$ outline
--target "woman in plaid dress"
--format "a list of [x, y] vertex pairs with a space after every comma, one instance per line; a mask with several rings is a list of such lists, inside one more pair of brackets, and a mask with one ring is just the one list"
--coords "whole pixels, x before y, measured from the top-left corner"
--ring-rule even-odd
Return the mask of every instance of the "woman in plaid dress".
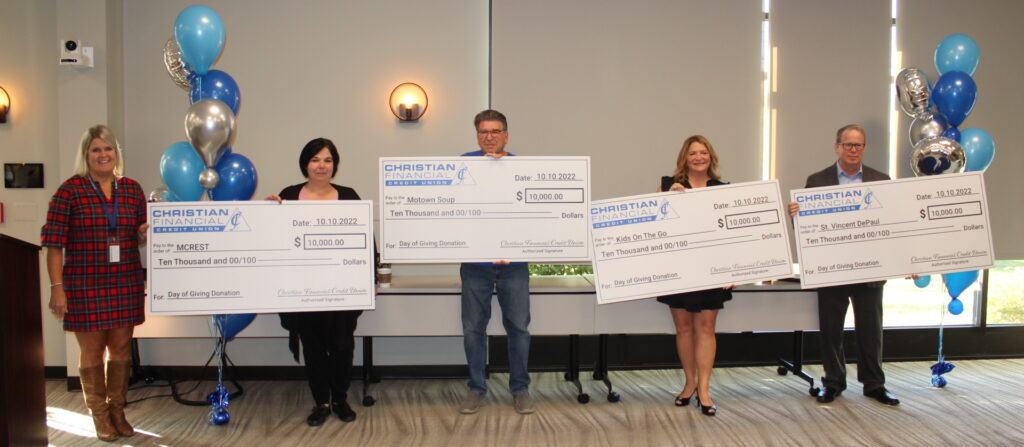
[[[140, 261], [139, 247], [146, 243], [146, 197], [137, 181], [122, 177], [123, 157], [115, 137], [107, 126], [97, 125], [88, 129], [83, 135], [77, 156], [74, 175], [62, 184], [50, 201], [46, 224], [42, 227], [42, 245], [47, 247], [47, 265], [51, 286], [50, 309], [63, 323], [64, 330], [74, 332], [80, 348], [80, 377], [86, 404], [91, 411], [98, 439], [109, 441], [135, 433], [123, 413], [131, 366], [130, 347], [134, 327], [144, 321], [144, 276]], [[109, 353], [109, 361], [104, 365], [104, 353]]]

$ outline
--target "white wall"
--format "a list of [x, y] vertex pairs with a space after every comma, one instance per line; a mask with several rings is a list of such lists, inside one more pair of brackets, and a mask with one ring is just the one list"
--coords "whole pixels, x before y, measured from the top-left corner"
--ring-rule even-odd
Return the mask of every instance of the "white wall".
[[682, 142], [690, 135], [703, 134], [712, 142], [720, 158], [720, 172], [725, 180], [736, 182], [760, 180], [760, 109], [761, 105], [760, 34], [762, 16], [759, 0], [733, 1], [727, 9], [717, 2], [579, 0], [552, 2], [539, 0], [495, 0], [493, 20], [493, 67], [492, 105], [509, 116], [510, 150], [522, 155], [592, 155], [592, 198], [602, 199], [655, 192], [663, 175], [672, 175]]
[[[55, 2], [28, 2], [17, 0], [0, 0], [0, 85], [10, 94], [12, 106], [8, 122], [0, 125], [0, 162], [12, 163], [21, 162], [44, 163], [44, 189], [0, 189], [0, 200], [4, 205], [6, 222], [0, 225], [0, 232], [38, 244], [49, 198], [65, 177], [59, 150], [58, 125], [57, 58], [58, 41], [57, 30], [57, 6]], [[64, 334], [59, 325], [46, 310], [44, 300], [40, 305], [44, 323], [45, 361], [47, 365], [64, 365]], [[44, 253], [40, 251], [41, 290], [48, 291], [49, 281], [45, 274]], [[4, 259], [3, 264], [19, 261]]]

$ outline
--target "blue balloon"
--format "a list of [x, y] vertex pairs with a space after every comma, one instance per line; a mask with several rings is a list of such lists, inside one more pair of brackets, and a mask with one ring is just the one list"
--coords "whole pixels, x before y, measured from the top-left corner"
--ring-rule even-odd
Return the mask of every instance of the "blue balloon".
[[205, 163], [189, 143], [185, 142], [177, 142], [168, 147], [162, 155], [160, 163], [160, 172], [161, 178], [169, 193], [173, 193], [175, 199], [167, 198], [168, 201], [197, 201], [201, 199], [204, 189], [199, 182], [199, 174], [206, 169]]
[[946, 116], [948, 123], [952, 126], [959, 126], [966, 118], [973, 108], [976, 100], [977, 89], [974, 80], [964, 72], [958, 71], [952, 71], [942, 75], [936, 82], [932, 92], [932, 98], [940, 113]]
[[240, 91], [238, 85], [232, 77], [223, 71], [217, 70], [210, 70], [206, 75], [198, 76], [193, 80], [190, 98], [192, 104], [202, 99], [209, 98], [217, 99], [228, 105], [237, 117], [240, 107]]
[[964, 306], [962, 301], [954, 297], [950, 302], [948, 306], [948, 311], [953, 315], [958, 315], [962, 313], [964, 309]]
[[953, 34], [942, 40], [935, 49], [934, 58], [936, 69], [940, 75], [953, 71], [960, 71], [969, 75], [973, 75], [978, 65], [980, 56], [980, 51], [978, 45], [968, 36], [961, 34]]
[[978, 128], [969, 128], [961, 132], [962, 139], [961, 144], [966, 156], [966, 171], [970, 172], [977, 171], [984, 171], [989, 167], [993, 160], [995, 151], [995, 143], [990, 134], [982, 129]]
[[257, 173], [251, 161], [243, 155], [237, 153], [229, 152], [222, 156], [215, 168], [220, 177], [219, 181], [216, 187], [210, 190], [210, 198], [217, 201], [238, 200], [250, 200], [257, 186]]
[[170, 190], [168, 189], [164, 194], [164, 201], [169, 202], [178, 202], [183, 201], [182, 199], [175, 194]]
[[916, 278], [913, 280], [915, 285], [919, 288], [924, 288], [926, 287], [930, 284], [931, 278], [930, 274], [926, 276], [920, 276]]
[[213, 316], [214, 321], [226, 341], [230, 341], [240, 332], [244, 329], [256, 318], [256, 314], [218, 314]]
[[209, 418], [211, 424], [221, 426], [219, 425], [224, 425], [230, 422], [230, 415], [227, 410], [219, 409], [211, 412]]
[[208, 7], [200, 5], [194, 5], [186, 8], [176, 17], [174, 28], [174, 35], [181, 51], [181, 58], [190, 69], [199, 75], [205, 75], [219, 56], [223, 48], [225, 40], [225, 31], [222, 20], [214, 10]]
[[958, 299], [962, 292], [977, 280], [979, 274], [978, 270], [953, 273], [942, 274], [948, 292], [951, 298]]
[[952, 139], [958, 142], [962, 142], [961, 141], [962, 132], [955, 126], [951, 126], [945, 130], [942, 134], [942, 136]]

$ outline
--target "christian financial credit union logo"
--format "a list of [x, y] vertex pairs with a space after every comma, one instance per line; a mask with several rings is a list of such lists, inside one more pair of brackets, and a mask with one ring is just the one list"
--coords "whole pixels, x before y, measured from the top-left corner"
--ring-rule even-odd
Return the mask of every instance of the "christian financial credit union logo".
[[592, 226], [596, 229], [624, 225], [635, 224], [659, 220], [678, 219], [678, 215], [668, 200], [645, 199], [641, 200], [606, 205], [592, 206], [590, 210]]
[[870, 188], [860, 188], [818, 193], [812, 192], [805, 193], [795, 196], [800, 208], [799, 215], [803, 216], [855, 211], [871, 209], [878, 209], [883, 207], [879, 199]]
[[155, 233], [211, 232], [249, 232], [251, 228], [246, 220], [242, 211], [237, 208], [230, 210], [226, 208], [156, 208], [151, 211], [151, 224]]
[[469, 186], [476, 185], [476, 181], [472, 175], [469, 168], [465, 163], [443, 162], [385, 162], [383, 172], [385, 186]]

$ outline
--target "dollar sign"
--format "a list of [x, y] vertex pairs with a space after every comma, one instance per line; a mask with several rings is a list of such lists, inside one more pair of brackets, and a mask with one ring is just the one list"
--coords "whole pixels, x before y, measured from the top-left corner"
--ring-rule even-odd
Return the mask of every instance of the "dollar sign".
[[300, 237], [296, 236], [294, 239], [294, 247], [296, 247], [297, 248], [301, 246], [301, 241]]
[[718, 219], [718, 227], [720, 228], [724, 228], [724, 223], [722, 218]]
[[924, 209], [921, 209], [920, 212], [920, 216], [923, 220], [926, 216], [926, 213]]
[[517, 197], [517, 201], [522, 201], [523, 197], [523, 192], [521, 191], [516, 193]]

